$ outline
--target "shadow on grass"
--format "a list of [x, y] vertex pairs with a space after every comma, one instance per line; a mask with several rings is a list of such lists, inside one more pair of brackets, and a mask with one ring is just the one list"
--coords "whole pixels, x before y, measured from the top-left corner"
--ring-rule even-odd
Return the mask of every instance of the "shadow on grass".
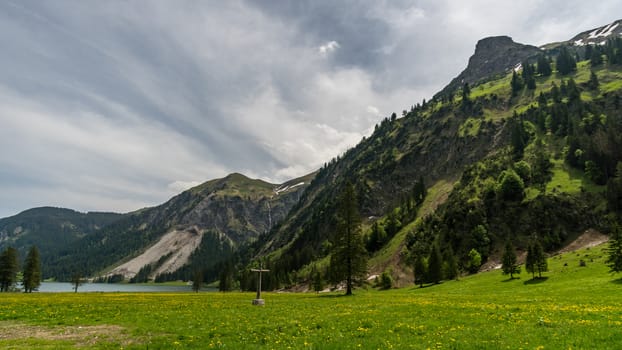
[[524, 282], [525, 285], [539, 284], [544, 282], [549, 279], [547, 278], [549, 277], [536, 277], [534, 278], [533, 278]]
[[514, 278], [510, 278], [503, 280], [501, 281], [503, 282], [509, 282], [513, 281], [522, 279], [519, 277], [518, 277], [512, 277]]
[[612, 280], [611, 283], [618, 284], [622, 284], [622, 278], [618, 278], [620, 279]]
[[410, 289], [412, 290], [423, 289], [432, 287], [437, 286], [443, 283], [441, 282], [440, 282], [437, 284], [432, 283], [426, 284], [422, 285], [424, 286], [416, 285]]
[[344, 293], [336, 294], [325, 294], [319, 293], [321, 294], [315, 294], [320, 298], [330, 298], [328, 299], [347, 297], [353, 297], [357, 294], [355, 293], [354, 293], [350, 295], [346, 295], [345, 292]]

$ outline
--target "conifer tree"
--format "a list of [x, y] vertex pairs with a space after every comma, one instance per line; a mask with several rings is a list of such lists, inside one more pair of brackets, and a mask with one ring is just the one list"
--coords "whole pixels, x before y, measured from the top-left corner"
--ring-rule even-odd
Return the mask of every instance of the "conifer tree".
[[534, 241], [529, 245], [526, 260], [525, 267], [528, 272], [532, 273], [532, 278], [535, 278], [535, 274], [538, 273], [538, 277], [541, 278], [542, 276], [542, 272], [548, 271], [548, 263], [542, 247], [538, 241]]
[[510, 279], [514, 279], [513, 274], [520, 274], [520, 268], [517, 263], [517, 258], [515, 250], [510, 240], [509, 239], [506, 243], [505, 249], [502, 258], [502, 270], [505, 275], [510, 274]]
[[532, 274], [532, 279], [536, 278], [535, 277], [536, 267], [536, 261], [534, 253], [534, 248], [532, 243], [529, 243], [527, 251], [527, 254], [525, 264], [525, 268], [527, 272]]
[[513, 72], [511, 83], [512, 96], [517, 96], [520, 91], [522, 90], [523, 86], [523, 82], [521, 78], [517, 73], [518, 72], [514, 71]]
[[195, 269], [193, 273], [192, 289], [193, 291], [198, 293], [202, 286], [203, 282], [203, 273], [204, 272], [199, 269]]
[[544, 55], [539, 55], [537, 59], [537, 71], [539, 75], [544, 76], [549, 76], [552, 74], [552, 70], [550, 62], [548, 58]]
[[566, 46], [563, 46], [560, 50], [558, 57], [557, 55], [556, 66], [557, 70], [560, 74], [565, 75], [570, 73], [576, 70], [576, 61]]
[[612, 228], [609, 239], [609, 244], [606, 250], [607, 254], [607, 258], [606, 263], [612, 273], [617, 273], [622, 272], [622, 229], [619, 224], [615, 223]]
[[428, 260], [428, 278], [429, 282], [436, 284], [440, 283], [442, 279], [442, 260], [440, 250], [437, 244], [433, 244]]
[[321, 274], [320, 271], [314, 268], [315, 270], [312, 274], [313, 290], [317, 293], [318, 293], [324, 289], [324, 282]]
[[471, 91], [470, 87], [468, 83], [463, 84], [462, 93], [461, 110], [466, 113], [470, 112], [472, 107], [472, 102], [470, 99], [470, 95]]
[[19, 269], [18, 260], [18, 254], [16, 249], [12, 247], [7, 247], [0, 256], [0, 292], [7, 292], [11, 290], [17, 281], [17, 273]]
[[599, 86], [599, 83], [598, 78], [595, 72], [593, 71], [591, 71], [590, 78], [587, 84], [587, 87], [591, 90], [598, 90]]
[[349, 181], [345, 186], [338, 200], [338, 204], [336, 216], [337, 223], [334, 247], [331, 257], [331, 263], [332, 276], [335, 282], [346, 281], [346, 295], [352, 295], [353, 284], [361, 277], [364, 276], [367, 270], [367, 257], [361, 234], [361, 220], [358, 209], [358, 204], [354, 187]]
[[589, 55], [590, 62], [591, 67], [595, 67], [599, 66], [603, 64], [603, 60], [602, 53], [599, 47], [594, 47], [591, 52], [590, 57]]
[[415, 284], [419, 284], [420, 288], [423, 287], [424, 281], [425, 281], [426, 269], [426, 265], [424, 259], [421, 254], [418, 254], [415, 259], [414, 266], [414, 278]]
[[456, 259], [453, 250], [450, 245], [444, 254], [445, 255], [444, 262], [444, 272], [443, 270], [444, 275], [447, 280], [452, 280], [457, 278], [459, 273]]
[[30, 293], [35, 290], [40, 286], [41, 282], [41, 271], [40, 258], [38, 249], [34, 246], [32, 246], [28, 253], [24, 263], [23, 280], [22, 284], [26, 293]]
[[542, 272], [544, 272], [548, 271], [548, 264], [546, 256], [541, 245], [537, 240], [534, 245], [534, 253], [536, 261], [536, 269], [540, 279], [542, 276]]

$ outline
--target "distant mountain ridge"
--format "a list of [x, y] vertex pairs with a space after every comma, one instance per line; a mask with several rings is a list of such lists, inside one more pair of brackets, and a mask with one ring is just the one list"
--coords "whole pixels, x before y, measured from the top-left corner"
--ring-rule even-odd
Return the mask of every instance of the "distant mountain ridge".
[[78, 241], [83, 238], [96, 232], [120, 219], [123, 215], [114, 213], [93, 212], [83, 213], [68, 209], [51, 207], [41, 207], [27, 210], [13, 216], [0, 219], [0, 249], [10, 246], [15, 246], [23, 256], [31, 245], [37, 245], [40, 250], [54, 254], [61, 250], [66, 246]]
[[570, 39], [567, 43], [577, 46], [594, 45], [604, 45], [608, 39], [622, 36], [622, 19], [621, 19], [604, 26], [583, 32]]
[[[207, 265], [226, 258], [241, 245], [251, 242], [281, 220], [295, 203], [313, 177], [314, 173], [282, 184], [273, 184], [234, 173], [224, 178], [207, 181], [178, 195], [161, 205], [124, 214], [79, 213], [69, 209], [45, 208], [27, 210], [13, 217], [0, 220], [0, 247], [11, 245], [23, 250], [32, 245], [37, 245], [41, 251], [44, 277], [54, 277], [65, 281], [76, 271], [88, 277], [115, 271], [115, 267], [141, 255], [150, 247], [155, 245], [168, 233], [176, 234], [180, 239], [169, 238], [171, 243], [164, 248], [161, 256], [145, 260], [145, 264], [158, 264], [161, 272], [173, 273], [167, 266], [179, 268], [189, 264], [194, 250], [202, 250], [206, 256], [201, 257]], [[143, 266], [122, 272], [128, 278], [135, 276]], [[183, 239], [193, 242], [194, 248], [189, 250], [184, 248]], [[202, 247], [209, 242], [213, 247]]]

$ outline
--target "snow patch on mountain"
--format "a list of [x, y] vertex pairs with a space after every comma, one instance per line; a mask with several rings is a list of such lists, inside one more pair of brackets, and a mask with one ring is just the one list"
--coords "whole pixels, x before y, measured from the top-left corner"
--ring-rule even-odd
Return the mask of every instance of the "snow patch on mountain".
[[277, 187], [274, 191], [277, 196], [278, 195], [281, 193], [286, 192], [295, 188], [301, 186], [305, 185], [305, 182], [301, 182], [293, 185]]

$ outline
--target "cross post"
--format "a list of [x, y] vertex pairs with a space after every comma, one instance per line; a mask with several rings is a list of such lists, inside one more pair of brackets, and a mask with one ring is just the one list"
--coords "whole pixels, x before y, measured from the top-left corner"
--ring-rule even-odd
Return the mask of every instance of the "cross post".
[[256, 298], [252, 302], [253, 305], [264, 305], [265, 303], [263, 299], [261, 299], [261, 286], [262, 272], [268, 272], [271, 270], [265, 269], [264, 270], [261, 264], [259, 269], [251, 269], [252, 272], [257, 272], [258, 274], [258, 281]]

